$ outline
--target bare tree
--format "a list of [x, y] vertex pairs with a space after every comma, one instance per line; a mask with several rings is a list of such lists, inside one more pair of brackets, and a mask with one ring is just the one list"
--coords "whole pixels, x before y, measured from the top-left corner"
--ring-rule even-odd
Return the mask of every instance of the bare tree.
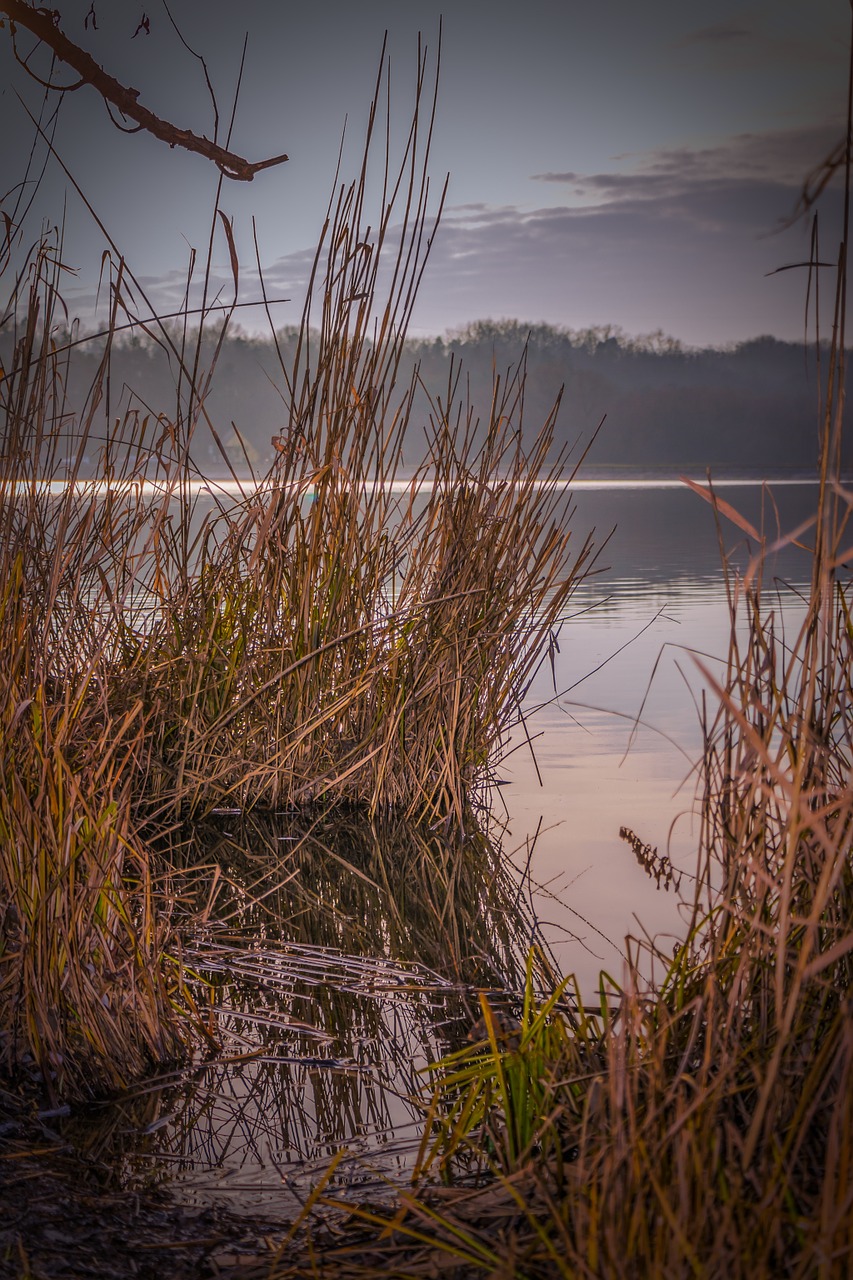
[[[80, 77], [76, 83], [62, 88], [66, 91], [89, 85], [97, 91], [106, 103], [116, 108], [124, 118], [134, 122], [137, 129], [145, 130], [173, 147], [178, 146], [201, 155], [213, 161], [224, 175], [235, 180], [251, 181], [257, 172], [288, 161], [287, 154], [256, 162], [250, 162], [205, 137], [180, 128], [159, 117], [139, 103], [139, 91], [124, 85], [104, 70], [92, 56], [68, 38], [59, 25], [60, 15], [56, 10], [31, 5], [24, 0], [0, 0], [0, 12], [8, 21], [16, 58], [30, 75], [38, 78], [17, 51], [16, 28], [20, 26], [32, 34]], [[137, 30], [148, 28], [145, 15]], [[0, 25], [7, 25], [0, 18]]]

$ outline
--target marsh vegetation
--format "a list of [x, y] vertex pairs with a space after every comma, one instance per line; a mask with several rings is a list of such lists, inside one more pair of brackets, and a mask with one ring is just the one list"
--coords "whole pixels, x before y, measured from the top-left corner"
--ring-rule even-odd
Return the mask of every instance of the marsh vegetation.
[[[7, 947], [2, 970], [4, 1057], [13, 1064], [29, 1053], [51, 1089], [84, 1091], [120, 1085], [151, 1063], [170, 1060], [192, 1032], [192, 1005], [172, 953], [173, 852], [179, 827], [226, 807], [267, 813], [357, 805], [368, 820], [391, 816], [465, 840], [478, 829], [495, 760], [572, 588], [590, 561], [592, 543], [575, 538], [566, 519], [565, 457], [552, 449], [554, 413], [533, 436], [522, 432], [523, 372], [496, 384], [489, 420], [479, 425], [460, 402], [458, 369], [431, 402], [428, 451], [401, 494], [393, 492], [417, 376], [399, 386], [397, 371], [408, 316], [425, 257], [428, 210], [420, 105], [397, 173], [386, 167], [374, 232], [367, 227], [367, 163], [374, 152], [375, 103], [361, 174], [333, 194], [293, 364], [281, 368], [289, 429], [276, 439], [275, 464], [234, 500], [199, 509], [193, 448], [205, 429], [217, 441], [204, 396], [215, 369], [197, 367], [198, 350], [163, 325], [159, 335], [177, 369], [176, 414], [109, 418], [109, 338], [83, 421], [67, 419], [64, 366], [73, 353], [56, 346], [62, 245], [42, 239], [17, 278], [8, 314], [15, 329], [14, 359], [3, 382], [5, 415], [2, 466], [3, 784], [0, 793]], [[385, 277], [380, 262], [400, 207], [406, 212]], [[119, 262], [114, 283], [113, 322], [120, 315], [127, 269]], [[95, 477], [81, 478], [81, 459], [94, 449], [100, 461]]]
[[[0, 1063], [7, 1078], [36, 1080], [54, 1102], [100, 1098], [189, 1059], [214, 1075], [223, 1058], [257, 1060], [243, 1080], [261, 1117], [286, 1022], [294, 1130], [304, 1121], [305, 1076], [355, 1022], [351, 1057], [386, 1034], [375, 990], [395, 983], [433, 1002], [409, 1040], [427, 1086], [411, 1179], [390, 1212], [334, 1183], [339, 1151], [296, 1217], [324, 1261], [285, 1243], [252, 1265], [266, 1274], [431, 1275], [439, 1264], [463, 1274], [522, 1276], [847, 1275], [853, 1250], [853, 939], [850, 495], [841, 482], [844, 273], [822, 429], [816, 519], [791, 535], [810, 544], [812, 576], [801, 623], [786, 629], [762, 576], [763, 530], [748, 529], [758, 553], [746, 576], [730, 571], [731, 651], [703, 712], [699, 855], [684, 894], [691, 921], [673, 955], [636, 942], [623, 975], [603, 976], [595, 1003], [525, 943], [530, 928], [488, 815], [497, 764], [512, 728], [523, 730], [522, 699], [596, 550], [570, 520], [572, 462], [555, 443], [555, 409], [534, 432], [524, 426], [524, 364], [496, 380], [485, 421], [470, 412], [457, 363], [439, 389], [400, 373], [405, 331], [433, 229], [426, 166], [432, 107], [422, 64], [417, 108], [399, 167], [384, 157], [378, 92], [360, 174], [334, 191], [297, 342], [280, 371], [286, 423], [269, 470], [247, 483], [206, 406], [230, 315], [205, 314], [200, 328], [148, 325], [176, 371], [173, 409], [111, 417], [110, 343], [138, 286], [122, 259], [113, 264], [111, 327], [82, 417], [69, 417], [64, 393], [74, 344], [63, 336], [61, 240], [42, 237], [12, 279], [6, 316], [14, 352], [0, 386], [4, 419], [0, 468]], [[197, 456], [213, 447], [243, 496], [199, 496]], [[342, 1089], [314, 1092], [327, 1132], [336, 1106], [378, 1107], [350, 1075]], [[412, 464], [403, 452], [417, 391], [427, 396], [426, 453]], [[670, 867], [637, 833], [630, 842], [651, 873], [671, 882]], [[303, 1018], [305, 985], [323, 994], [323, 1026]], [[310, 1212], [321, 1203], [346, 1215], [315, 1227]], [[274, 989], [281, 1001], [276, 1023], [256, 993]], [[233, 252], [233, 231], [218, 207], [213, 220]], [[742, 518], [709, 491], [719, 520]]]

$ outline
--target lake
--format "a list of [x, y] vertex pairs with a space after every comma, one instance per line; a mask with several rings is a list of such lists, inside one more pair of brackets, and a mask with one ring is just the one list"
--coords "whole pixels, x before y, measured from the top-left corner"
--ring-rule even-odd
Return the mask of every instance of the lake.
[[[713, 670], [727, 651], [729, 620], [719, 538], [711, 506], [674, 480], [578, 485], [574, 521], [579, 535], [592, 526], [603, 536], [615, 529], [599, 560], [602, 572], [580, 586], [560, 636], [553, 667], [542, 670], [528, 697], [528, 731], [535, 737], [536, 766], [521, 745], [506, 762], [501, 796], [507, 806], [512, 841], [522, 846], [542, 819], [530, 870], [543, 889], [532, 893], [538, 918], [564, 972], [576, 972], [585, 991], [595, 988], [602, 967], [620, 979], [624, 936], [639, 929], [680, 934], [676, 895], [657, 890], [619, 834], [621, 825], [633, 829], [644, 842], [666, 851], [683, 875], [683, 893], [694, 869], [698, 832], [692, 818], [696, 763], [702, 747], [698, 704], [704, 685], [697, 659]], [[759, 529], [763, 522], [770, 542], [804, 524], [813, 512], [817, 491], [814, 483], [775, 482], [767, 493], [756, 483], [737, 481], [715, 485], [719, 494]], [[807, 581], [810, 563], [805, 552], [789, 546], [774, 554], [767, 577], [790, 619], [797, 617], [797, 588]], [[755, 548], [736, 525], [724, 520], [719, 531], [732, 562], [746, 569]], [[515, 859], [523, 864], [528, 852], [523, 847]]]
[[[410, 1176], [417, 1155], [425, 1065], [465, 1041], [478, 1007], [436, 936], [406, 927], [406, 884], [392, 890], [401, 915], [397, 922], [379, 893], [371, 842], [382, 838], [362, 823], [346, 834], [345, 873], [334, 831], [320, 830], [303, 846], [301, 874], [312, 877], [327, 914], [294, 897], [288, 870], [268, 904], [269, 917], [235, 908], [229, 928], [199, 936], [186, 961], [232, 984], [213, 996], [222, 1027], [223, 1053], [169, 1079], [141, 1087], [117, 1106], [96, 1107], [71, 1120], [74, 1140], [119, 1163], [128, 1182], [164, 1181], [189, 1204], [226, 1200], [230, 1208], [291, 1218], [335, 1152], [346, 1151], [332, 1184], [337, 1193], [383, 1194]], [[501, 765], [495, 807], [516, 872], [503, 877], [485, 849], [473, 866], [468, 923], [470, 948], [499, 974], [504, 963], [486, 955], [545, 940], [563, 972], [577, 973], [584, 996], [593, 996], [601, 969], [620, 980], [625, 934], [681, 935], [678, 895], [657, 890], [619, 834], [622, 825], [671, 855], [687, 898], [698, 838], [692, 816], [695, 765], [702, 744], [696, 703], [703, 686], [697, 655], [712, 669], [726, 651], [729, 624], [717, 531], [710, 505], [675, 481], [582, 482], [574, 487], [573, 526], [580, 544], [591, 527], [605, 544], [593, 575], [578, 587], [552, 653], [528, 690], [525, 710], [535, 758], [518, 732]], [[718, 492], [756, 526], [763, 520], [771, 540], [783, 532], [806, 522], [817, 498], [814, 483], [784, 481], [767, 493], [754, 483], [721, 484]], [[797, 617], [797, 587], [808, 575], [808, 556], [789, 546], [773, 557], [772, 576], [789, 617]], [[721, 532], [725, 549], [743, 566], [751, 554], [742, 531], [727, 521]], [[237, 818], [223, 814], [217, 837], [231, 866], [237, 857]], [[520, 931], [502, 930], [519, 900], [527, 903]], [[268, 839], [286, 843], [297, 838], [278, 831]], [[413, 865], [422, 870], [432, 855], [428, 849]]]

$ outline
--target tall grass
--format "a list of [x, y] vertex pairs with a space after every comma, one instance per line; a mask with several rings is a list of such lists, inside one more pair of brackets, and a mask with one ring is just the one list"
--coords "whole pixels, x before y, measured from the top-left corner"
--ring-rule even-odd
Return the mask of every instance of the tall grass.
[[[800, 630], [784, 635], [757, 579], [733, 584], [731, 647], [716, 714], [706, 725], [701, 870], [688, 936], [673, 956], [634, 949], [620, 987], [603, 983], [600, 1009], [584, 1009], [581, 1001], [535, 1000], [529, 986], [520, 1026], [509, 1043], [488, 1024], [485, 1042], [440, 1065], [425, 1172], [439, 1168], [450, 1183], [473, 1164], [490, 1174], [482, 1190], [408, 1199], [406, 1223], [469, 1266], [503, 1276], [847, 1276], [853, 1263], [853, 800], [851, 753], [853, 643], [848, 568], [841, 582], [837, 543], [814, 582]], [[849, 514], [853, 496], [828, 486], [827, 494]], [[486, 1248], [507, 1262], [486, 1266]], [[654, 966], [657, 982], [641, 977]]]
[[[181, 1039], [162, 956], [169, 928], [168, 896], [158, 893], [145, 841], [133, 812], [146, 720], [138, 701], [116, 706], [109, 699], [115, 648], [111, 602], [130, 568], [130, 551], [146, 517], [140, 504], [117, 507], [90, 485], [47, 498], [43, 482], [66, 474], [68, 431], [61, 362], [51, 347], [59, 307], [58, 278], [62, 268], [55, 245], [46, 240], [38, 246], [25, 279], [25, 316], [2, 387], [4, 417], [0, 459], [0, 881], [3, 917], [0, 941], [0, 1063], [7, 1069], [31, 1063], [51, 1090], [85, 1093], [121, 1085], [151, 1062], [173, 1056]], [[92, 416], [75, 434], [78, 454], [88, 447]]]
[[419, 1274], [440, 1261], [449, 1274], [532, 1277], [846, 1277], [853, 1271], [853, 621], [850, 578], [853, 495], [840, 476], [847, 234], [839, 255], [838, 291], [827, 400], [821, 414], [818, 494], [813, 525], [790, 534], [812, 548], [812, 575], [799, 609], [784, 611], [764, 573], [768, 540], [707, 487], [718, 521], [733, 519], [758, 548], [748, 572], [741, 577], [725, 565], [731, 628], [724, 674], [706, 668], [711, 707], [703, 713], [698, 869], [685, 938], [672, 955], [629, 940], [629, 959], [619, 985], [603, 976], [599, 1004], [588, 1008], [569, 982], [538, 996], [531, 969], [517, 1023], [508, 1023], [485, 1001], [483, 1040], [433, 1067], [435, 1092], [425, 1125], [420, 1186], [405, 1194], [394, 1221], [356, 1209], [379, 1237], [342, 1246], [336, 1252], [341, 1274], [355, 1273], [366, 1254], [389, 1275]]
[[[489, 421], [476, 423], [459, 394], [459, 370], [441, 393], [396, 381], [402, 344], [442, 202], [432, 211], [426, 169], [435, 105], [424, 55], [419, 55], [415, 109], [398, 165], [390, 156], [390, 106], [382, 117], [380, 72], [359, 175], [334, 191], [315, 260], [294, 361], [282, 367], [283, 427], [269, 472], [241, 477], [242, 499], [198, 498], [195, 452], [202, 438], [230, 457], [204, 403], [231, 313], [204, 306], [199, 330], [150, 320], [145, 327], [167, 349], [177, 376], [172, 412], [116, 412], [110, 376], [110, 347], [144, 293], [121, 257], [112, 265], [111, 310], [100, 367], [84, 408], [66, 403], [67, 364], [80, 337], [69, 331], [61, 297], [60, 238], [39, 240], [10, 288], [3, 324], [14, 330], [11, 358], [0, 383], [3, 417], [0, 451], [0, 888], [5, 914], [0, 956], [0, 1030], [5, 1068], [31, 1059], [56, 1091], [95, 1092], [122, 1083], [146, 1064], [176, 1054], [191, 1034], [192, 1008], [170, 955], [177, 943], [164, 833], [224, 805], [263, 810], [354, 805], [372, 819], [393, 818], [464, 836], [476, 831], [502, 744], [519, 715], [523, 692], [592, 553], [589, 540], [577, 547], [568, 523], [567, 460], [553, 445], [554, 413], [532, 437], [522, 433], [524, 369], [497, 381]], [[236, 300], [240, 274], [231, 226], [217, 202], [213, 219], [231, 256]], [[402, 493], [393, 487], [419, 435], [426, 443]], [[8, 224], [2, 266], [9, 275], [20, 231]], [[373, 218], [368, 211], [375, 173], [381, 174]]]

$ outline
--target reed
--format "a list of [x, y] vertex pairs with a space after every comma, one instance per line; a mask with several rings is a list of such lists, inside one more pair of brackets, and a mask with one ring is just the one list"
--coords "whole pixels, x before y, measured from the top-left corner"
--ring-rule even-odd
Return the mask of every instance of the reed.
[[[356, 180], [336, 186], [320, 239], [293, 361], [282, 365], [283, 427], [267, 474], [232, 473], [242, 497], [198, 496], [200, 440], [231, 457], [204, 404], [231, 314], [203, 304], [199, 327], [154, 318], [145, 328], [168, 352], [177, 376], [170, 412], [115, 411], [109, 356], [116, 335], [146, 298], [123, 257], [112, 263], [110, 315], [99, 368], [83, 409], [67, 401], [68, 366], [80, 336], [68, 328], [61, 297], [61, 239], [45, 236], [13, 273], [21, 232], [10, 222], [0, 265], [14, 278], [3, 318], [14, 335], [0, 387], [4, 423], [0, 459], [0, 716], [0, 887], [5, 913], [0, 958], [0, 1026], [4, 1067], [33, 1061], [54, 1092], [99, 1092], [179, 1053], [202, 1029], [177, 959], [176, 872], [187, 873], [186, 848], [176, 861], [169, 833], [224, 806], [263, 811], [358, 808], [372, 821], [405, 821], [456, 836], [433, 869], [450, 891], [458, 879], [451, 862], [474, 855], [497, 759], [574, 585], [591, 564], [591, 541], [576, 545], [568, 520], [568, 459], [553, 447], [554, 412], [532, 437], [522, 430], [524, 367], [497, 381], [489, 420], [479, 424], [459, 394], [459, 369], [440, 393], [397, 379], [405, 333], [444, 195], [433, 210], [426, 170], [436, 100], [425, 53], [420, 53], [412, 124], [395, 168], [389, 151], [390, 111], [381, 70]], [[217, 202], [210, 233], [224, 234], [238, 290], [239, 269], [231, 226]], [[404, 449], [418, 459], [403, 475]], [[393, 880], [393, 843], [383, 844]]]

